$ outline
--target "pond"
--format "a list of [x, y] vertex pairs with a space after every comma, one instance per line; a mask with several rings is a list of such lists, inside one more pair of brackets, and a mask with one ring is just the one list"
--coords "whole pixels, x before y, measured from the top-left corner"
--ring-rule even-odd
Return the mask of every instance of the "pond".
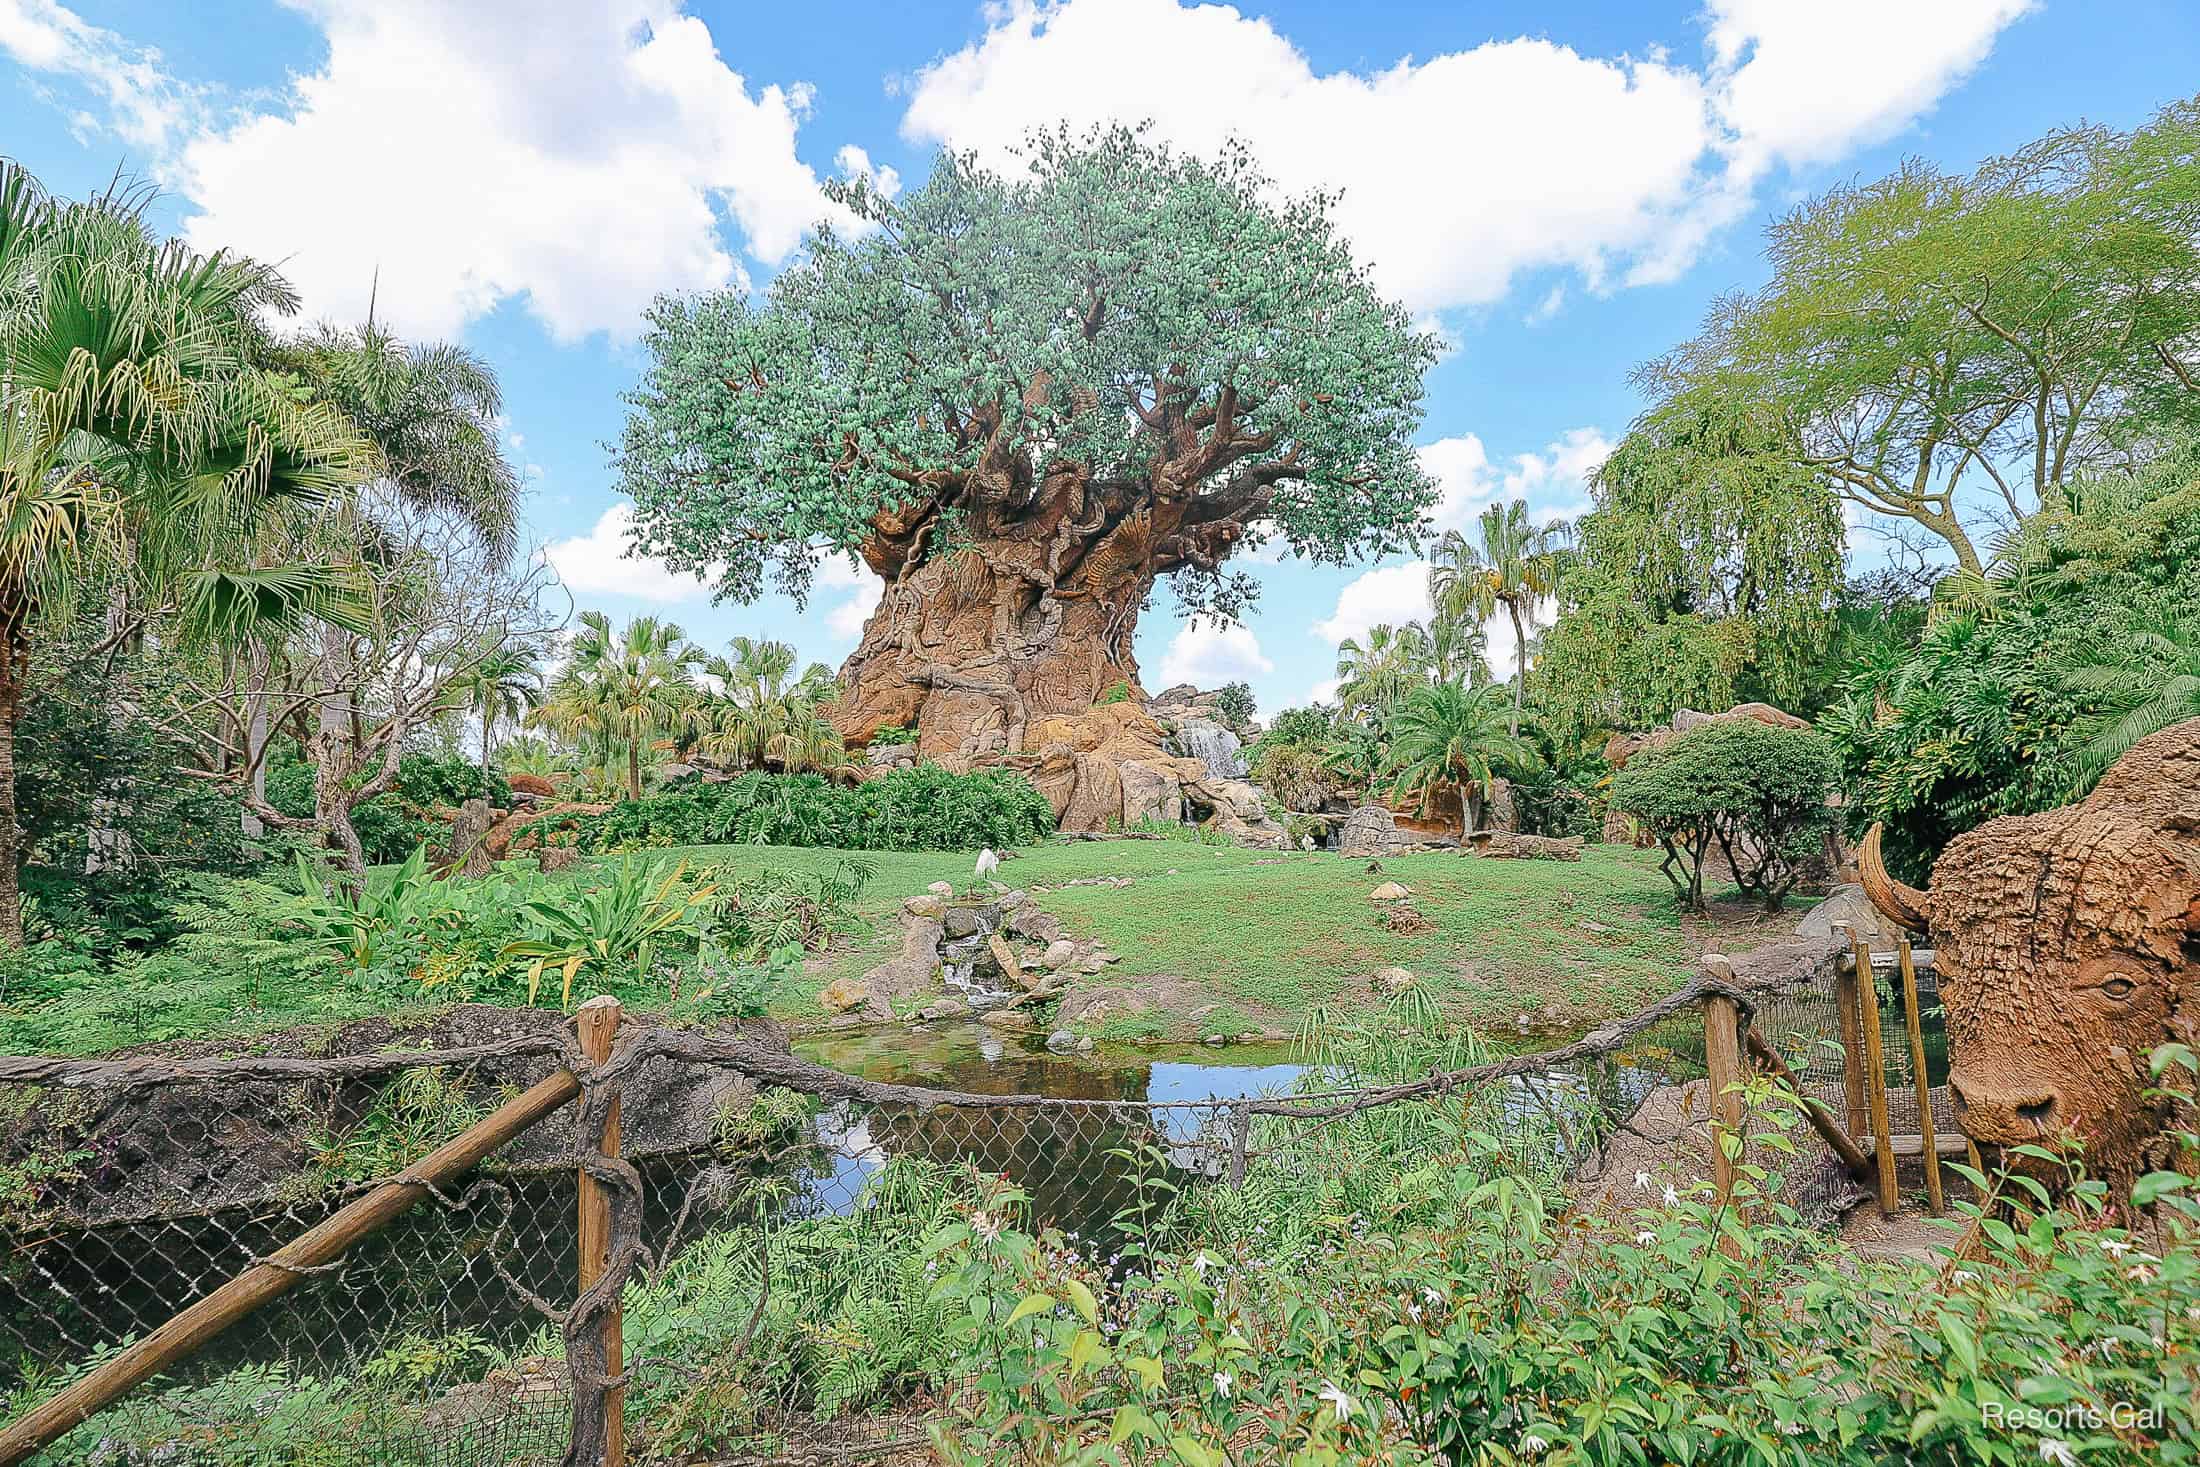
[[[675, 1251], [723, 1217], [752, 1217], [760, 1203], [795, 1216], [848, 1212], [889, 1156], [911, 1156], [998, 1173], [1028, 1194], [1032, 1219], [1099, 1244], [1136, 1196], [1140, 1175], [1166, 1175], [1178, 1182], [1223, 1176], [1231, 1156], [1227, 1101], [1287, 1093], [1305, 1071], [1288, 1045], [1107, 1047], [1086, 1054], [1049, 1052], [1042, 1036], [969, 1025], [822, 1034], [797, 1044], [803, 1057], [868, 1078], [983, 1095], [1043, 1095], [1074, 1103], [1042, 1108], [829, 1105], [812, 1124], [742, 1160], [711, 1151], [655, 1158], [645, 1163], [645, 1242], [659, 1255]], [[455, 1207], [423, 1205], [202, 1352], [183, 1375], [198, 1380], [240, 1364], [287, 1360], [312, 1374], [385, 1347], [406, 1330], [445, 1337], [463, 1331], [504, 1350], [523, 1349], [545, 1322], [526, 1294], [561, 1304], [570, 1298], [578, 1257], [573, 1179], [564, 1170], [496, 1176]], [[12, 1366], [64, 1364], [153, 1325], [328, 1214], [335, 1203], [316, 1203], [97, 1228], [17, 1258], [0, 1278], [0, 1358]], [[1687, 1054], [1649, 1043], [1612, 1063], [1506, 1082], [1506, 1110], [1627, 1115], [1648, 1090], [1692, 1069]], [[1595, 1133], [1565, 1128], [1560, 1153], [1593, 1144]]]

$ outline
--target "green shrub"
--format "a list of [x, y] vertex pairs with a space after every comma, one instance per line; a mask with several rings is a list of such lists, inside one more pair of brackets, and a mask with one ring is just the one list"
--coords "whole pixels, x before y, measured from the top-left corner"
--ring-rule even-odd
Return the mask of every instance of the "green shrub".
[[1687, 908], [1702, 911], [1705, 865], [1715, 853], [1729, 865], [1740, 887], [1776, 911], [1820, 846], [1830, 819], [1826, 803], [1837, 769], [1827, 741], [1812, 731], [1774, 728], [1747, 718], [1708, 723], [1679, 736], [1661, 749], [1638, 755], [1613, 777], [1612, 805], [1643, 822], [1666, 851], [1663, 869]]
[[[428, 752], [409, 752], [402, 757], [394, 789], [359, 806], [352, 815], [368, 864], [400, 863], [419, 846], [439, 847], [449, 839], [449, 822], [435, 813], [439, 809], [455, 808], [472, 798], [483, 797], [496, 807], [510, 804], [510, 787], [503, 776], [462, 758]], [[285, 814], [303, 818], [313, 815], [315, 769], [292, 756], [271, 764], [267, 779], [268, 803]]]
[[1240, 681], [1227, 684], [1218, 691], [1215, 700], [1215, 710], [1225, 726], [1234, 730], [1242, 729], [1253, 720], [1256, 712], [1256, 701], [1249, 684]]
[[869, 747], [895, 747], [912, 745], [918, 742], [919, 734], [917, 729], [913, 727], [888, 726], [874, 731], [868, 742]]
[[1053, 832], [1054, 810], [1029, 782], [1014, 773], [986, 770], [957, 775], [931, 764], [918, 764], [848, 787], [815, 775], [750, 773], [724, 783], [687, 779], [639, 801], [623, 801], [607, 813], [580, 821], [579, 844], [590, 850], [705, 844], [774, 844], [862, 850], [967, 850], [1029, 844]]

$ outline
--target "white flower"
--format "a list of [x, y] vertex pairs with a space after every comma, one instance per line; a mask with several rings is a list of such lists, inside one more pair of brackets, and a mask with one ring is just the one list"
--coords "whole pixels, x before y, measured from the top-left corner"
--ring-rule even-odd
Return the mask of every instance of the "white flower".
[[1405, 1307], [1409, 1318], [1417, 1323], [1421, 1318], [1421, 1310], [1416, 1303], [1408, 1301]]
[[1656, 1243], [1659, 1235], [1653, 1231], [1644, 1231], [1637, 1234], [1635, 1240], [1638, 1246], [1648, 1247]]
[[1550, 1446], [1550, 1442], [1541, 1436], [1531, 1433], [1522, 1438], [1519, 1444], [1519, 1454], [1525, 1456], [1538, 1455]]
[[997, 1240], [1004, 1228], [1005, 1220], [982, 1211], [973, 1211], [969, 1218], [969, 1225], [974, 1233], [989, 1241]]
[[1430, 1305], [1435, 1306], [1445, 1303], [1444, 1296], [1435, 1286], [1425, 1286], [1422, 1292], [1423, 1297]]
[[1217, 1260], [1213, 1259], [1202, 1249], [1195, 1257], [1192, 1264], [1196, 1274], [1203, 1280], [1208, 1269], [1220, 1266]]
[[2053, 1463], [2058, 1467], [2077, 1467], [2078, 1460], [2068, 1443], [2048, 1438], [2042, 1438], [2039, 1443], [2039, 1455], [2043, 1461]]
[[2100, 1249], [2114, 1257], [2120, 1259], [2124, 1253], [2130, 1251], [2132, 1244], [2125, 1240], [2113, 1238], [2103, 1238], [2100, 1242]]
[[1336, 1420], [1341, 1423], [1349, 1419], [1358, 1408], [1356, 1400], [1332, 1380], [1324, 1382], [1324, 1387], [1319, 1394], [1319, 1399], [1329, 1403], [1333, 1407]]
[[1650, 1174], [1644, 1170], [1638, 1170], [1635, 1175], [1635, 1185], [1638, 1190], [1648, 1190], [1651, 1184]]
[[1958, 1287], [1967, 1286], [1976, 1282], [1978, 1277], [1975, 1273], [1965, 1270], [1957, 1270], [1952, 1273], [1951, 1279]]
[[2152, 1281], [2156, 1276], [2156, 1270], [2147, 1264], [2136, 1264], [2126, 1270], [2126, 1278], [2143, 1283]]
[[1678, 1194], [1674, 1187], [1669, 1184], [1663, 1190], [1663, 1199], [1666, 1205], [1670, 1207], [1677, 1204], [1680, 1199]]
[[1780, 1429], [1785, 1434], [1791, 1436], [1801, 1436], [1806, 1429], [1802, 1422], [1795, 1421], [1783, 1422]]
[[1227, 1399], [1232, 1393], [1234, 1386], [1234, 1375], [1227, 1372], [1216, 1372], [1212, 1377], [1216, 1394]]

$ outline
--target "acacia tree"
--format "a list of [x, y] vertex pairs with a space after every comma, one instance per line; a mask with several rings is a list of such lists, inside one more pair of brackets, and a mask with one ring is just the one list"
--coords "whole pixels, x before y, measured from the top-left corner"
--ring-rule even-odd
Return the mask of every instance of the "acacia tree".
[[2200, 425], [2200, 100], [2175, 103], [2130, 133], [2094, 126], [2061, 130], [1959, 177], [1915, 159], [1884, 179], [1839, 188], [1803, 205], [1770, 229], [1771, 280], [1758, 292], [1718, 301], [1697, 336], [1639, 370], [1637, 384], [1656, 401], [1702, 410], [1741, 402], [1761, 408], [1780, 429], [1789, 461], [1808, 470], [1823, 493], [1941, 540], [1965, 573], [1984, 571], [1974, 531], [1983, 520], [2007, 523], [2067, 507], [2067, 485], [2084, 470], [2142, 455], [2155, 437]]
[[1354, 262], [1321, 196], [1282, 201], [1240, 148], [1199, 161], [1122, 130], [1035, 136], [1022, 173], [1001, 178], [969, 156], [943, 155], [921, 191], [889, 201], [858, 180], [834, 193], [869, 229], [853, 240], [823, 228], [758, 309], [739, 291], [660, 300], [650, 314], [651, 365], [616, 458], [636, 508], [637, 548], [714, 582], [721, 598], [752, 599], [769, 575], [799, 599], [825, 556], [853, 550], [887, 587], [842, 675], [832, 718], [852, 745], [887, 727], [918, 727], [925, 754], [954, 756], [980, 744], [1017, 750], [1031, 718], [1084, 711], [1115, 682], [1137, 683], [1131, 638], [1156, 578], [1168, 575], [1187, 610], [1233, 616], [1250, 600], [1253, 583], [1224, 564], [1247, 541], [1280, 534], [1298, 554], [1329, 563], [1403, 547], [1435, 493], [1411, 451], [1433, 347]]

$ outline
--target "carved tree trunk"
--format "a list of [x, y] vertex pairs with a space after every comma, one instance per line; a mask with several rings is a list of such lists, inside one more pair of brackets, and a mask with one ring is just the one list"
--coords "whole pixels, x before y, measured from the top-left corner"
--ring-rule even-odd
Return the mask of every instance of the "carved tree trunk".
[[1156, 505], [1079, 480], [1055, 480], [1025, 503], [997, 505], [967, 517], [968, 537], [935, 553], [929, 546], [937, 525], [928, 509], [913, 510], [905, 521], [882, 517], [862, 554], [888, 584], [857, 649], [842, 667], [834, 720], [849, 745], [860, 746], [881, 728], [915, 726], [923, 756], [952, 763], [1024, 750], [1024, 729], [1040, 717], [1084, 712], [1118, 683], [1142, 697], [1132, 645], [1140, 611], [1157, 575], [1187, 564], [1213, 564], [1244, 529], [1235, 521], [1210, 517], [1196, 499]]
[[1141, 697], [1131, 643], [1147, 583], [1126, 585], [1113, 596], [1063, 599], [1040, 594], [1028, 582], [992, 574], [974, 552], [966, 551], [946, 562], [927, 563], [888, 589], [841, 673], [843, 689], [834, 720], [850, 743], [862, 743], [881, 727], [917, 727], [921, 755], [942, 761], [1024, 750], [1024, 729], [1036, 717], [1084, 712], [1119, 682]]

